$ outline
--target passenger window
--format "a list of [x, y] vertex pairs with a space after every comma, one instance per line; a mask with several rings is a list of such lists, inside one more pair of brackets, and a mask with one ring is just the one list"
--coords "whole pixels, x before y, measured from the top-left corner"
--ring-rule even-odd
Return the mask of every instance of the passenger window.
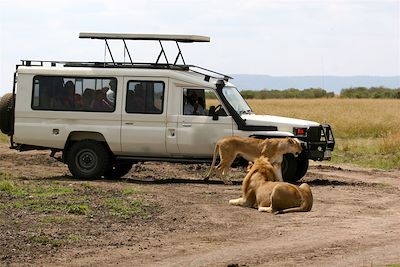
[[48, 76], [34, 76], [32, 107], [35, 110], [76, 111], [87, 111], [110, 112], [115, 111], [115, 99], [117, 82], [115, 78], [87, 78]]
[[209, 116], [211, 116], [215, 113], [216, 107], [219, 116], [228, 116], [222, 107], [221, 103], [213, 90], [203, 89], [183, 89], [183, 114], [186, 115]]
[[155, 81], [129, 81], [128, 83], [126, 99], [126, 112], [129, 113], [155, 114], [162, 114], [163, 112], [164, 86], [165, 88], [164, 82]]

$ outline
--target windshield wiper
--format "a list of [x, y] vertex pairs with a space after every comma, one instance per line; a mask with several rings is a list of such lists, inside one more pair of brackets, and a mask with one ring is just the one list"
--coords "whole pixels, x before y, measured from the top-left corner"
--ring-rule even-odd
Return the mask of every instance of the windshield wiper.
[[245, 114], [250, 114], [250, 115], [255, 113], [251, 112], [253, 111], [249, 109], [250, 110], [241, 110], [239, 113], [240, 115]]

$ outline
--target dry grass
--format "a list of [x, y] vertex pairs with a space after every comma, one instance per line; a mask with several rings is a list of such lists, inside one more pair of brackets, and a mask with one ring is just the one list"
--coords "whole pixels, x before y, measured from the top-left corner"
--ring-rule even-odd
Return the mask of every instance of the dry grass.
[[321, 123], [326, 122], [332, 126], [336, 137], [341, 138], [370, 138], [383, 137], [400, 132], [399, 126], [400, 124], [400, 101], [387, 99], [341, 99], [335, 98], [333, 99], [288, 99], [248, 100], [248, 102], [257, 114], [267, 114], [285, 116], [313, 120]]
[[369, 167], [388, 169], [400, 169], [400, 101], [392, 99], [342, 99], [334, 98], [332, 99], [280, 99], [248, 100], [249, 104], [257, 114], [265, 114], [276, 115], [299, 118], [311, 120], [322, 123], [326, 122], [332, 126], [337, 143], [332, 160], [339, 163], [344, 162]]

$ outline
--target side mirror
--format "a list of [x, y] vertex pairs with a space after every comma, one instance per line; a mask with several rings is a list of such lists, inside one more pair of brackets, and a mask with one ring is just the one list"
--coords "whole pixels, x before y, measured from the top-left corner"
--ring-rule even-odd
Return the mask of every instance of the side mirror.
[[210, 106], [209, 111], [209, 116], [212, 116], [213, 121], [214, 120], [218, 120], [219, 116], [218, 115], [215, 111], [216, 111], [216, 107], [214, 106]]

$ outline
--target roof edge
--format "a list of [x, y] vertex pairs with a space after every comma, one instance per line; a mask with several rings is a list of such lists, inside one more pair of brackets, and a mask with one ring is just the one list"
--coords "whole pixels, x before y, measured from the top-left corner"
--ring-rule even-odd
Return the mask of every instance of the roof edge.
[[210, 42], [210, 37], [206, 36], [192, 35], [187, 35], [165, 34], [141, 34], [119, 33], [100, 33], [84, 32], [79, 33], [79, 38], [97, 39], [108, 40], [112, 39], [121, 40], [143, 40], [166, 41], [172, 41], [189, 43], [194, 42]]

